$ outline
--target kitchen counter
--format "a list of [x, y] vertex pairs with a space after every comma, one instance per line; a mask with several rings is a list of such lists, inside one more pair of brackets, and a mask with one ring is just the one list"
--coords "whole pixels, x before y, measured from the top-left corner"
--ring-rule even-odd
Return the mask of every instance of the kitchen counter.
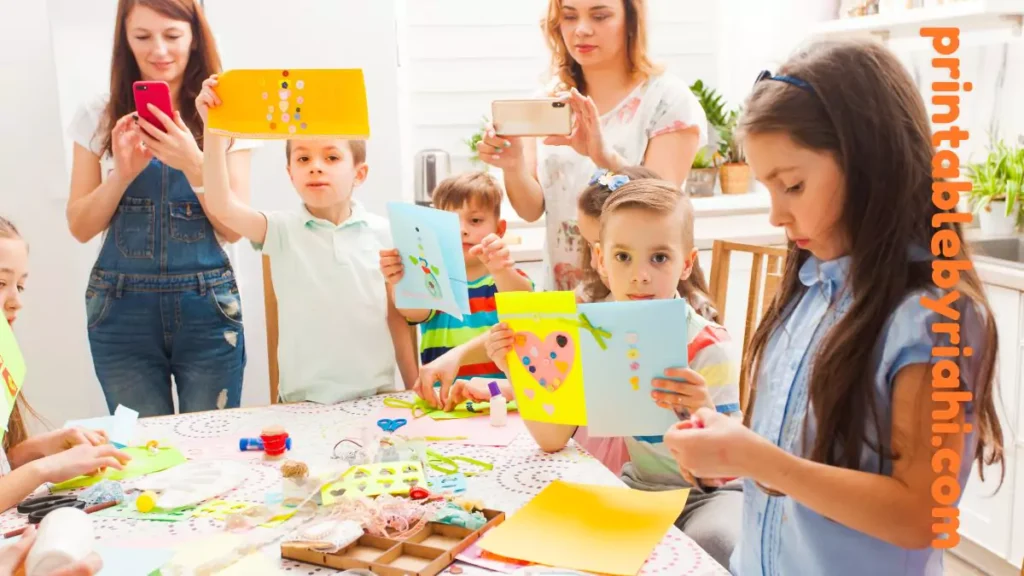
[[[717, 239], [756, 245], [784, 245], [786, 240], [784, 231], [769, 224], [767, 212], [767, 195], [748, 194], [747, 202], [738, 202], [736, 198], [725, 196], [694, 200], [695, 211], [700, 201], [707, 200], [695, 220], [694, 229], [695, 247], [699, 250], [710, 250]], [[1004, 287], [1024, 292], [1024, 266], [1016, 266], [1007, 262], [975, 255], [974, 265], [983, 283]], [[509, 230], [508, 237], [510, 244], [510, 251], [517, 262], [538, 262], [543, 260], [544, 228], [541, 220], [539, 224]], [[964, 231], [968, 241], [979, 240], [989, 237], [975, 226]], [[763, 209], [759, 206], [763, 201]]]

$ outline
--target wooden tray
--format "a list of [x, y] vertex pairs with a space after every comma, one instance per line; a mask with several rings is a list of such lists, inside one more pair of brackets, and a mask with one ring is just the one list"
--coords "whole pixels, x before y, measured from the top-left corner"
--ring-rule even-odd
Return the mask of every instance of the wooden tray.
[[354, 569], [364, 569], [381, 576], [436, 576], [451, 564], [457, 556], [475, 542], [488, 530], [504, 521], [506, 515], [500, 511], [485, 509], [481, 512], [488, 521], [484, 526], [476, 530], [432, 522], [427, 523], [424, 528], [402, 540], [365, 535], [356, 542], [334, 553], [320, 552], [298, 543], [282, 543], [281, 548], [282, 558], [341, 570]]

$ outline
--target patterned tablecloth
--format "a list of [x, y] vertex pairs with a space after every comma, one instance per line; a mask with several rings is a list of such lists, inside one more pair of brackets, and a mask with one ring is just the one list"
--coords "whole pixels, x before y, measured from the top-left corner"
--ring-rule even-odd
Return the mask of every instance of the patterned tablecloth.
[[[191, 460], [233, 459], [251, 463], [250, 472], [244, 483], [221, 498], [230, 501], [264, 502], [266, 492], [278, 490], [280, 486], [279, 462], [265, 461], [260, 452], [239, 452], [239, 438], [257, 436], [262, 428], [276, 424], [283, 426], [292, 438], [293, 448], [287, 458], [305, 461], [311, 466], [330, 465], [334, 445], [343, 438], [358, 438], [358, 432], [383, 406], [384, 395], [330, 406], [306, 403], [198, 413], [139, 420], [135, 441], [142, 443], [151, 439], [177, 446]], [[619, 486], [624, 484], [596, 460], [571, 443], [561, 452], [549, 455], [540, 451], [529, 435], [523, 433], [509, 446], [504, 448], [434, 443], [431, 448], [445, 454], [466, 456], [494, 464], [493, 470], [469, 479], [467, 496], [484, 501], [486, 507], [512, 513], [526, 503], [551, 481], [558, 479], [573, 482]], [[177, 523], [92, 516], [99, 544], [138, 547], [176, 547], [224, 530], [224, 522], [205, 518], [192, 518]], [[647, 576], [728, 575], [727, 571], [683, 533], [673, 527], [656, 549], [640, 574]], [[313, 575], [339, 573], [331, 569], [280, 559], [282, 568], [288, 573]], [[25, 521], [12, 509], [0, 515], [0, 530], [5, 531], [20, 527]], [[463, 574], [495, 574], [460, 563]], [[270, 546], [265, 552], [279, 559], [279, 546]]]

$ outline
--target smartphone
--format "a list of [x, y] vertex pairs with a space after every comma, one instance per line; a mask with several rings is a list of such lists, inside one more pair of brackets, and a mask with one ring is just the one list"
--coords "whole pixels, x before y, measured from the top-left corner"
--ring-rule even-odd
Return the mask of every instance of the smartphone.
[[173, 119], [173, 108], [168, 84], [163, 81], [136, 81], [133, 85], [134, 98], [137, 114], [161, 130], [167, 132], [163, 124], [149, 109], [147, 105], [152, 104], [169, 117]]
[[572, 127], [572, 113], [568, 102], [556, 99], [549, 98], [545, 99], [497, 100], [492, 102], [492, 121], [496, 135], [507, 136], [533, 136], [570, 135]]

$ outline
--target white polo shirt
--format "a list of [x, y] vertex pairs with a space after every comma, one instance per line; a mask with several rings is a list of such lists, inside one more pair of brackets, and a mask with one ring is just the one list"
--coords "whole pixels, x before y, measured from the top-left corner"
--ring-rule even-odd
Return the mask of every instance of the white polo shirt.
[[273, 284], [278, 303], [280, 397], [286, 402], [309, 401], [330, 404], [394, 390], [396, 363], [393, 344], [387, 322], [387, 295], [384, 278], [379, 269], [379, 250], [392, 246], [387, 220], [368, 212], [353, 200], [351, 217], [339, 225], [315, 217], [303, 206], [300, 212], [265, 212], [268, 224], [264, 246], [253, 245], [270, 258]]

